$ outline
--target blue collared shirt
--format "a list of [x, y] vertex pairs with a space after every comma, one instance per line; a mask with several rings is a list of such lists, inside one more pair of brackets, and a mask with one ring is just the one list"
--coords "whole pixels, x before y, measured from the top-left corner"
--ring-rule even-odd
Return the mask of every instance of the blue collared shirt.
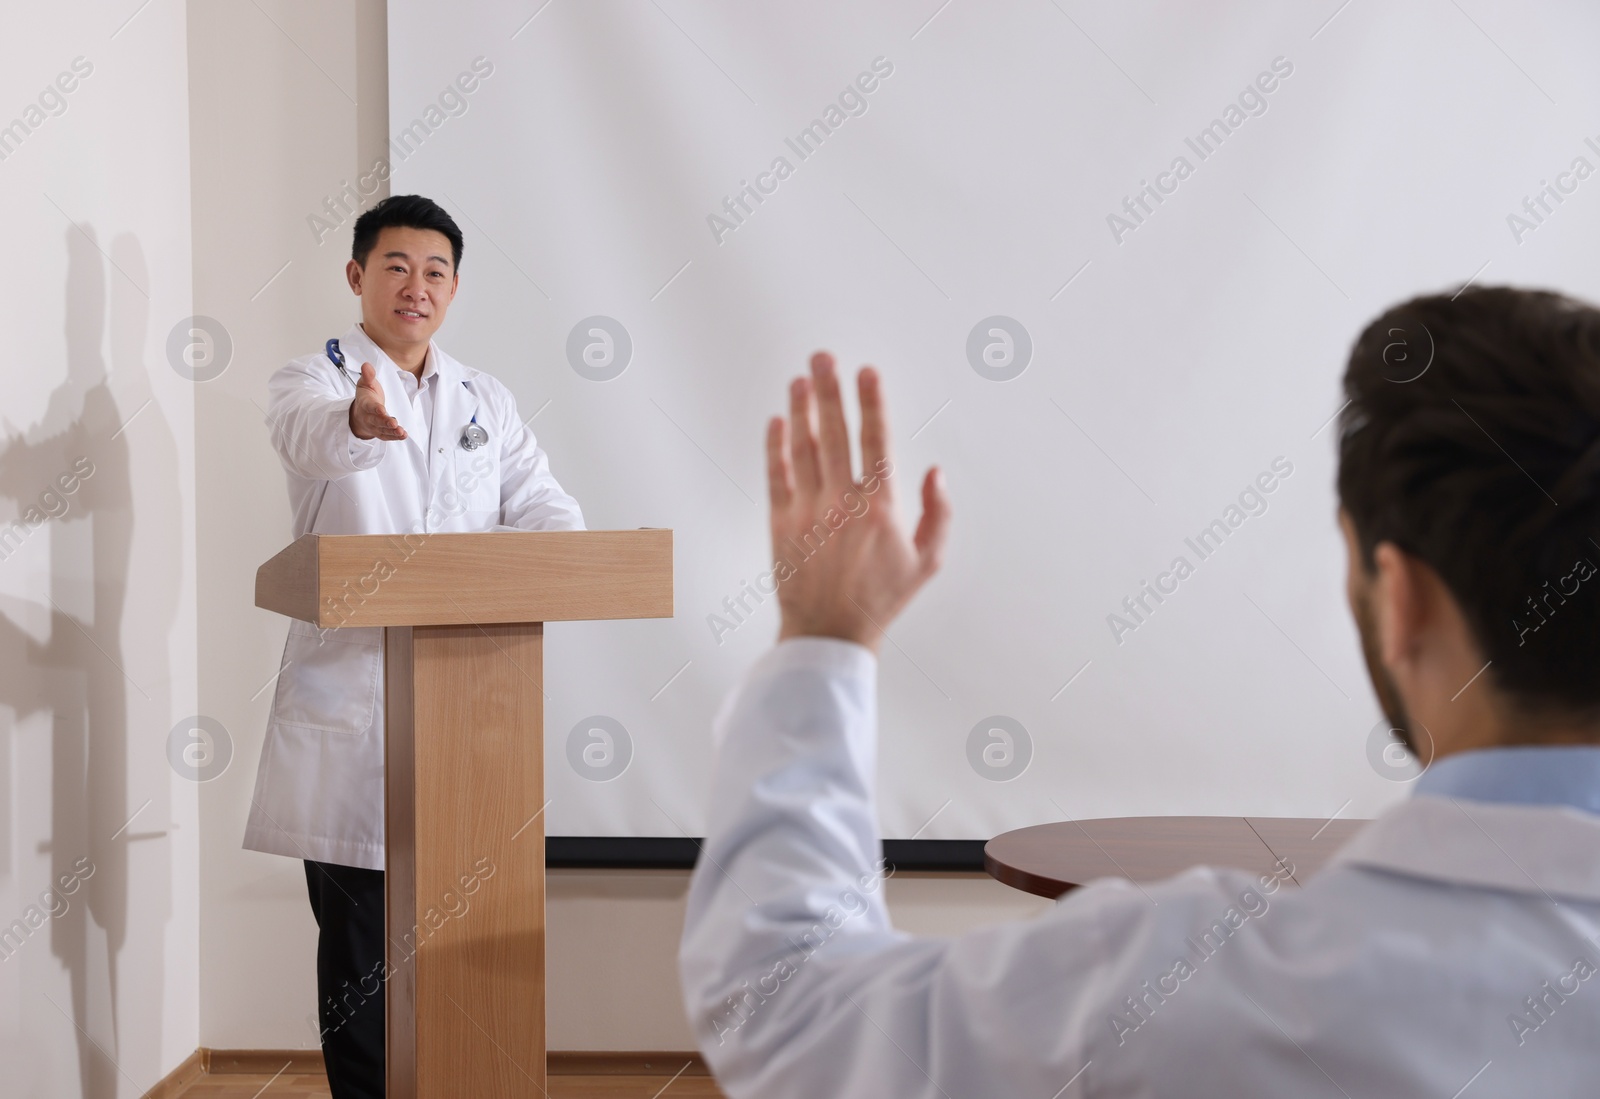
[[1533, 745], [1466, 750], [1436, 760], [1417, 778], [1414, 793], [1479, 801], [1528, 805], [1564, 805], [1600, 815], [1600, 746], [1553, 746]]

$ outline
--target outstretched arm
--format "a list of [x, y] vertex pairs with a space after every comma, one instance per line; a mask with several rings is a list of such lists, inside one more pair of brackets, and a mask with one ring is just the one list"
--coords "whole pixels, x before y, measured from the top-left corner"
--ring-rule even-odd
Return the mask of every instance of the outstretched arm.
[[370, 363], [362, 363], [360, 379], [352, 396], [349, 383], [335, 373], [328, 359], [299, 359], [278, 370], [269, 382], [267, 421], [272, 441], [287, 471], [313, 480], [333, 480], [374, 467], [381, 461], [383, 443], [406, 438], [404, 429], [385, 411], [382, 388]]

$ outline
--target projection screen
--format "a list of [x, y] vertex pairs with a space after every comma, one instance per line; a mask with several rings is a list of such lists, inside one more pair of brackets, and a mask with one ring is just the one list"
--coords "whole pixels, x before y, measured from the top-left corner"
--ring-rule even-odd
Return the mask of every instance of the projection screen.
[[[763, 4], [569, 0], [455, 7], [392, 0], [388, 13], [391, 145], [349, 183], [365, 205], [385, 174], [393, 193], [427, 193], [452, 212], [467, 236], [460, 294], [438, 339], [454, 356], [505, 381], [591, 528], [673, 527], [677, 534], [674, 620], [550, 625], [546, 650], [548, 834], [663, 837], [702, 835], [717, 707], [778, 631], [765, 510], [763, 428], [815, 348], [883, 371], [893, 423], [902, 521], [914, 522], [915, 484], [931, 463], [945, 470], [956, 514], [945, 567], [888, 632], [880, 663], [878, 782], [886, 837], [980, 838], [1044, 820], [1144, 814], [1370, 815], [1404, 794], [1415, 773], [1379, 716], [1349, 619], [1332, 481], [1343, 359], [1356, 333], [1389, 302], [1474, 281], [1550, 286], [1593, 298], [1600, 162], [1593, 8], [1454, 4], [1094, 4], [1065, 0]], [[348, 216], [332, 203], [327, 240], [348, 240]], [[1555, 40], [1543, 26], [1592, 27]], [[1426, 347], [1396, 348], [1422, 369]]]

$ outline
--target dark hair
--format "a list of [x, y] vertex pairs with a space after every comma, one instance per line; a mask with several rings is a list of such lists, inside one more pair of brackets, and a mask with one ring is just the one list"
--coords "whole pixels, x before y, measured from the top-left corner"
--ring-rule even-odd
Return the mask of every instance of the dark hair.
[[459, 269], [463, 250], [463, 237], [458, 225], [448, 213], [431, 199], [418, 195], [399, 195], [385, 198], [357, 218], [354, 227], [351, 257], [363, 268], [382, 230], [389, 227], [400, 227], [439, 231], [450, 241], [454, 268]]
[[1373, 569], [1373, 547], [1386, 540], [1431, 566], [1454, 596], [1490, 665], [1485, 676], [1527, 715], [1600, 717], [1600, 446], [1600, 309], [1553, 292], [1488, 287], [1412, 299], [1383, 312], [1356, 340], [1345, 375], [1338, 480], [1339, 499], [1354, 523], [1365, 568]]

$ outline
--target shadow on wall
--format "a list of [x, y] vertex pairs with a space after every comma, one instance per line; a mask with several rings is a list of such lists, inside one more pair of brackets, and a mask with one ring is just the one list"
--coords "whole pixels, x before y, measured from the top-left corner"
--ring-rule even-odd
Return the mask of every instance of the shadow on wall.
[[[50, 856], [49, 882], [39, 882], [25, 865], [0, 867], [19, 881], [17, 913], [0, 912], [0, 965], [21, 967], [21, 1011], [42, 1057], [52, 1044], [43, 1038], [72, 1023], [82, 1096], [113, 1096], [120, 1076], [142, 1094], [159, 1075], [164, 932], [171, 915], [170, 784], [165, 745], [173, 719], [168, 652], [185, 549], [175, 442], [152, 394], [144, 353], [149, 320], [148, 277], [143, 249], [134, 234], [118, 235], [105, 255], [91, 227], [74, 225], [66, 231], [66, 381], [51, 394], [43, 419], [20, 430], [0, 424], [0, 505], [16, 517], [0, 519], [0, 569], [29, 569], [28, 598], [0, 602], [0, 705], [10, 709], [0, 756], [23, 765], [0, 788], [0, 858], [11, 859], [19, 796], [31, 810], [50, 797], [49, 830], [36, 852]], [[136, 890], [139, 943], [129, 951], [130, 902]], [[27, 742], [44, 730], [50, 738], [47, 782], [42, 745]], [[42, 953], [45, 942], [65, 973], [64, 982]], [[38, 1065], [35, 1071], [61, 1077], [71, 1069]], [[23, 824], [25, 837], [42, 831], [36, 818]], [[124, 1040], [132, 1022], [138, 1040]], [[101, 353], [109, 346], [111, 372]]]

